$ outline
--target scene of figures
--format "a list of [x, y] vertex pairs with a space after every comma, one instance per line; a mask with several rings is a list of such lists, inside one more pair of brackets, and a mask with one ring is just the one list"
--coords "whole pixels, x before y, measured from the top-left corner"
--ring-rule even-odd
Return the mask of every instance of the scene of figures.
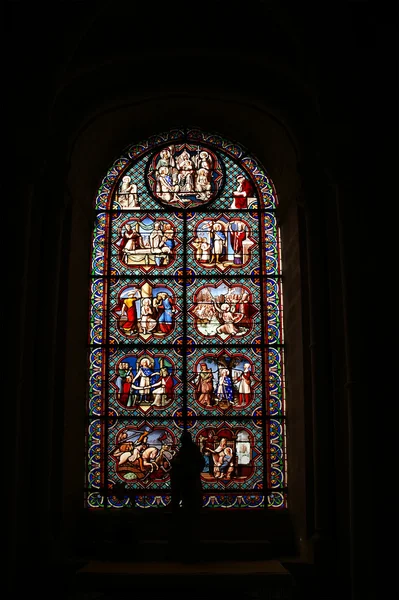
[[216, 287], [210, 285], [200, 288], [196, 293], [194, 297], [194, 305], [191, 311], [195, 319], [195, 324], [199, 332], [205, 336], [218, 336], [224, 340], [231, 336], [237, 337], [246, 335], [253, 325], [253, 318], [257, 311], [252, 303], [252, 298], [248, 289], [241, 285], [237, 284], [233, 284], [228, 286], [224, 283]]
[[175, 390], [178, 380], [174, 374], [175, 370], [173, 362], [165, 356], [158, 356], [144, 355], [139, 358], [132, 356], [127, 356], [116, 366], [114, 376], [110, 382], [115, 392], [115, 399], [122, 407], [130, 409], [139, 409], [145, 412], [151, 407], [156, 408], [163, 408], [171, 404], [174, 400]]
[[192, 206], [210, 201], [218, 191], [222, 180], [222, 172], [217, 155], [202, 147], [193, 145], [183, 145], [177, 146], [171, 145], [157, 153], [152, 162], [152, 169], [150, 169], [148, 179], [154, 195], [163, 201], [171, 205]]
[[206, 428], [199, 433], [197, 437], [197, 442], [204, 457], [205, 461], [205, 465], [202, 475], [203, 479], [209, 481], [216, 479], [221, 480], [227, 483], [230, 480], [243, 481], [252, 475], [253, 471], [252, 449], [253, 445], [251, 433], [244, 428], [236, 430], [227, 428], [216, 431], [210, 428]]
[[254, 377], [254, 368], [252, 362], [243, 356], [231, 356], [223, 355], [216, 357], [208, 355], [201, 358], [195, 367], [190, 382], [195, 391], [195, 399], [203, 408], [212, 408], [216, 407], [224, 411], [232, 407], [241, 409], [246, 407], [252, 402], [254, 385], [257, 381]]
[[123, 289], [119, 296], [119, 301], [113, 312], [117, 319], [118, 327], [119, 331], [125, 336], [130, 337], [138, 335], [147, 340], [150, 336], [161, 337], [165, 336], [173, 332], [175, 321], [175, 316], [177, 311], [174, 294], [170, 289], [165, 286], [159, 285], [153, 286], [147, 282], [140, 286], [136, 285], [127, 287]]
[[132, 182], [131, 176], [127, 175], [122, 177], [116, 196], [116, 204], [122, 209], [131, 210], [135, 210], [140, 208], [139, 202], [138, 189], [136, 184]]
[[250, 248], [255, 244], [250, 237], [250, 229], [247, 223], [239, 219], [229, 219], [225, 216], [217, 219], [206, 219], [201, 221], [195, 229], [195, 237], [191, 243], [194, 250], [194, 256], [197, 263], [206, 268], [216, 267], [223, 271], [230, 267], [240, 268], [250, 260]]
[[116, 473], [126, 481], [143, 480], [147, 478], [150, 482], [156, 480], [161, 480], [166, 478], [171, 467], [171, 461], [176, 452], [176, 442], [173, 435], [167, 429], [160, 427], [152, 428], [147, 425], [140, 428], [129, 427], [121, 431], [116, 438], [116, 446], [111, 454], [116, 464]]
[[175, 228], [171, 222], [163, 219], [154, 219], [147, 217], [142, 220], [132, 219], [126, 222], [118, 228], [118, 236], [114, 244], [118, 250], [118, 256], [120, 261], [126, 265], [131, 267], [138, 266], [143, 268], [148, 271], [150, 266], [163, 267], [167, 266], [172, 262], [175, 257], [175, 248], [176, 244], [175, 233]]

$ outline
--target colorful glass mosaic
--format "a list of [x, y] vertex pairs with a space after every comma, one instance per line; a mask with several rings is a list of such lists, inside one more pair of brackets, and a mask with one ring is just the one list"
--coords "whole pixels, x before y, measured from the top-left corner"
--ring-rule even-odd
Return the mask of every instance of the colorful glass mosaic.
[[242, 147], [219, 136], [194, 129], [175, 129], [129, 147], [104, 176], [96, 197], [92, 244], [87, 419], [87, 458], [85, 504], [90, 509], [161, 508], [171, 507], [170, 470], [183, 430], [190, 432], [205, 461], [201, 475], [204, 508], [276, 510], [287, 508], [286, 443], [281, 244], [276, 216], [277, 196], [265, 169]]

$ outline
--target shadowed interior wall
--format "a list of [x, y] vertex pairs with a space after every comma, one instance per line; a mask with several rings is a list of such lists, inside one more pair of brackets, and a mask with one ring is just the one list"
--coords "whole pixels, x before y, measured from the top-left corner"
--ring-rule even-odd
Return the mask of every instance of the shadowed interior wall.
[[[166, 4], [155, 14], [152, 5], [122, 2], [125, 31], [116, 26], [115, 3], [104, 1], [97, 3], [12, 4], [8, 30], [11, 105], [9, 119], [12, 130], [11, 179], [15, 184], [9, 203], [16, 216], [9, 244], [15, 282], [9, 340], [16, 348], [11, 390], [12, 406], [10, 473], [10, 577], [13, 587], [39, 589], [48, 581], [46, 566], [64, 560], [81, 536], [82, 491], [84, 484], [84, 423], [86, 384], [90, 243], [95, 193], [110, 164], [127, 145], [174, 126], [195, 125], [239, 141], [265, 165], [279, 195], [284, 277], [287, 387], [289, 517], [301, 557], [315, 558], [329, 574], [328, 582], [338, 574], [345, 587], [365, 588], [364, 567], [369, 557], [369, 528], [370, 454], [369, 415], [363, 408], [370, 382], [369, 302], [370, 291], [369, 218], [364, 201], [371, 180], [380, 189], [369, 173], [372, 161], [363, 152], [370, 147], [369, 127], [377, 112], [366, 101], [376, 102], [379, 94], [370, 92], [370, 68], [378, 63], [373, 76], [383, 73], [388, 63], [383, 51], [388, 9], [376, 11], [370, 3], [347, 3], [333, 7], [326, 20], [324, 5], [270, 5], [264, 2], [229, 5], [229, 14], [238, 29], [227, 30], [224, 3], [214, 2], [212, 18], [191, 21], [190, 36], [182, 43], [170, 35], [169, 22], [173, 11], [173, 32], [187, 30], [186, 12]], [[267, 523], [266, 533], [278, 540], [279, 524]]]

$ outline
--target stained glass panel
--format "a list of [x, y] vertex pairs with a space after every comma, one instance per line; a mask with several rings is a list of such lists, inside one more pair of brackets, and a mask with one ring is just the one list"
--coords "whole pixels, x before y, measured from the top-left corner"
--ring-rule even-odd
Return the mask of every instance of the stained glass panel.
[[187, 359], [188, 382], [188, 405], [200, 415], [213, 416], [218, 418], [230, 416], [252, 416], [255, 409], [262, 409], [263, 397], [262, 381], [264, 378], [262, 360], [262, 356], [257, 353], [257, 347], [232, 346], [228, 348], [222, 347], [213, 348], [205, 347], [196, 349]]
[[113, 274], [126, 275], [140, 272], [144, 274], [151, 273], [151, 275], [173, 275], [178, 267], [182, 265], [182, 243], [183, 223], [177, 219], [173, 213], [166, 217], [165, 213], [156, 212], [150, 213], [125, 213], [120, 211], [112, 216], [111, 225], [111, 270]]
[[170, 490], [170, 463], [177, 449], [181, 430], [174, 419], [148, 420], [142, 417], [131, 419], [107, 419], [108, 457], [106, 466], [108, 483], [111, 487], [121, 480], [124, 482], [126, 489], [148, 490]]
[[182, 335], [182, 325], [183, 287], [176, 285], [176, 279], [168, 279], [161, 277], [141, 277], [123, 278], [113, 277], [110, 283], [109, 333], [112, 343], [129, 344], [143, 344], [157, 342], [157, 344], [172, 344], [176, 337]]
[[196, 213], [194, 218], [188, 220], [188, 240], [189, 246], [187, 254], [187, 264], [195, 271], [199, 270], [211, 274], [218, 273], [222, 274], [226, 273], [233, 274], [241, 273], [243, 270], [251, 272], [254, 268], [259, 268], [259, 244], [258, 219], [254, 219], [250, 213], [237, 212], [217, 213], [209, 213]]
[[182, 358], [171, 353], [159, 351], [158, 346], [153, 346], [148, 349], [128, 350], [117, 349], [110, 355], [109, 364], [108, 395], [109, 412], [117, 416], [149, 416], [154, 417], [167, 416], [182, 405]]
[[204, 456], [205, 467], [202, 473], [203, 507], [219, 509], [263, 509], [278, 510], [287, 506], [284, 352], [280, 237], [275, 212], [277, 201], [275, 191], [263, 167], [238, 144], [196, 129], [176, 129], [131, 146], [111, 167], [102, 182], [95, 201], [96, 215], [93, 229], [90, 304], [87, 458], [85, 502], [89, 509], [160, 509], [170, 506], [170, 465], [183, 430], [189, 430]]
[[211, 490], [263, 489], [264, 460], [263, 445], [263, 428], [257, 424], [258, 419], [242, 419], [234, 418], [223, 420], [217, 420], [213, 419], [190, 419], [190, 431], [195, 441], [199, 446], [205, 458], [205, 466], [201, 474], [203, 491]]
[[227, 279], [219, 276], [211, 276], [206, 279], [198, 277], [188, 288], [188, 308], [187, 331], [188, 335], [204, 343], [218, 344], [223, 343], [227, 345], [238, 339], [244, 344], [253, 342], [254, 338], [262, 335], [262, 311], [260, 289], [251, 279], [237, 276], [232, 276]]

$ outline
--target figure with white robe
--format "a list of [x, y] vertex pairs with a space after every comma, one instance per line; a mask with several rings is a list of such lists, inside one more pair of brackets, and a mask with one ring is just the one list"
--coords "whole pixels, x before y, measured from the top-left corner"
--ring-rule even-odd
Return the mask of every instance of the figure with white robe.
[[138, 387], [136, 383], [136, 386], [139, 390], [139, 403], [148, 403], [150, 399], [151, 389], [151, 384], [154, 384], [153, 378], [160, 373], [156, 372], [153, 372], [150, 366], [150, 361], [144, 357], [141, 362], [140, 366], [133, 380], [133, 385], [138, 381]]
[[173, 201], [175, 196], [174, 192], [175, 192], [177, 187], [173, 183], [172, 177], [168, 174], [168, 168], [164, 166], [159, 169], [156, 177], [157, 181], [156, 186], [156, 192], [163, 200], [168, 201]]
[[159, 248], [163, 237], [163, 232], [161, 228], [161, 224], [159, 222], [155, 222], [154, 227], [149, 237], [150, 246], [152, 251], [153, 251]]
[[213, 242], [212, 251], [212, 255], [210, 261], [212, 264], [214, 257], [216, 263], [221, 262], [223, 255], [225, 251], [227, 239], [222, 226], [220, 223], [215, 223], [213, 226], [213, 234], [212, 238]]
[[131, 182], [131, 176], [125, 175], [122, 179], [122, 183], [118, 195], [118, 201], [121, 208], [135, 209], [139, 208], [138, 200], [137, 185]]
[[151, 332], [156, 326], [157, 322], [154, 317], [154, 313], [152, 303], [152, 298], [143, 298], [141, 305], [141, 311], [140, 322], [142, 330], [144, 334]]

